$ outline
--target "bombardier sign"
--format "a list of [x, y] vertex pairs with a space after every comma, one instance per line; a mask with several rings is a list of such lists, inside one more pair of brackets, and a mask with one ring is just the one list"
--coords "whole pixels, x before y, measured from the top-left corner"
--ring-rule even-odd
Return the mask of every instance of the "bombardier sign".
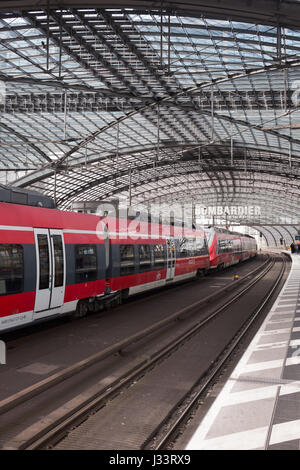
[[210, 206], [206, 207], [196, 206], [196, 214], [203, 217], [218, 216], [223, 217], [227, 216], [232, 217], [238, 216], [239, 217], [248, 217], [257, 216], [261, 215], [261, 206], [253, 206]]

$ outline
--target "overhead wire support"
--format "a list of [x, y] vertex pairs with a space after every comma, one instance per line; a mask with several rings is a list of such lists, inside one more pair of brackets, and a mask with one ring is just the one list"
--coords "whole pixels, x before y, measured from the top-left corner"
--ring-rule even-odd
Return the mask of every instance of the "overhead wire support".
[[[292, 142], [290, 139], [289, 146], [289, 166], [291, 169], [292, 165]], [[289, 131], [290, 137], [292, 137], [291, 120], [291, 115], [289, 115], [289, 119], [290, 127]]]
[[214, 99], [213, 84], [211, 87], [211, 134], [211, 139], [213, 142], [215, 134], [214, 123]]
[[54, 174], [54, 192], [53, 197], [55, 205], [56, 205], [56, 196], [57, 180], [57, 172], [55, 167]]
[[233, 166], [233, 137], [232, 133], [233, 127], [231, 122], [230, 140], [230, 148], [231, 162], [231, 166]]
[[129, 206], [131, 206], [132, 202], [132, 168], [130, 163], [129, 170]]
[[160, 145], [160, 107], [158, 103], [157, 108], [157, 148], [156, 157], [156, 161], [159, 161]]
[[64, 97], [64, 140], [66, 140], [66, 135], [67, 119], [67, 90], [65, 90]]
[[118, 121], [117, 128], [117, 146], [116, 159], [115, 170], [118, 175], [119, 169], [119, 151], [120, 135], [119, 123], [120, 124]]
[[170, 69], [171, 63], [171, 25], [170, 14], [168, 14], [168, 71], [169, 75], [171, 71]]
[[277, 58], [280, 63], [282, 59], [281, 49], [282, 51], [282, 31], [281, 26], [282, 25], [278, 24], [277, 29]]
[[161, 0], [161, 4], [160, 11], [161, 15], [160, 16], [160, 62], [162, 67], [163, 65], [163, 0]]
[[47, 70], [49, 70], [50, 52], [50, 2], [51, 1], [47, 0], [47, 28], [46, 47], [46, 52], [47, 50], [46, 57], [46, 66]]
[[59, 41], [59, 61], [58, 67], [59, 65], [58, 76], [59, 80], [63, 79], [62, 78], [62, 9], [60, 12], [60, 24]]

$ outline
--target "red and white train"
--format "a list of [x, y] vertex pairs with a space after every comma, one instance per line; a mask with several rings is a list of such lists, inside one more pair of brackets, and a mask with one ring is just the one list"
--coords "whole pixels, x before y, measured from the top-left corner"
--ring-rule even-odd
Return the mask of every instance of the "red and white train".
[[233, 265], [250, 258], [256, 255], [257, 251], [256, 239], [248, 235], [243, 235], [236, 232], [231, 232], [225, 229], [216, 227], [210, 227], [205, 229], [209, 247], [210, 263], [210, 268], [217, 268], [221, 269]]
[[[6, 202], [0, 202], [0, 332], [32, 323], [39, 320], [73, 312], [80, 316], [99, 309], [102, 305], [124, 297], [175, 282], [194, 277], [206, 272], [210, 267], [220, 265], [225, 266], [255, 255], [254, 239], [214, 229], [213, 236], [208, 238], [210, 247], [204, 230], [144, 221], [133, 221], [126, 218], [107, 217], [104, 219], [95, 215], [61, 211], [54, 208], [36, 207], [29, 205], [16, 204], [8, 197]], [[225, 240], [230, 240], [230, 246], [239, 247], [240, 251], [223, 251]]]

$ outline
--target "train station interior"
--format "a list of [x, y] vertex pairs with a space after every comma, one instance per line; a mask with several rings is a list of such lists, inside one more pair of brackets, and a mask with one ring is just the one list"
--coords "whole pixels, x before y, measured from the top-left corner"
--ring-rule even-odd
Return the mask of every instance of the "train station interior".
[[[295, 0], [191, 0], [187, 2], [168, 0], [1, 0], [0, 13], [0, 449], [121, 450], [185, 451], [185, 465], [191, 450], [300, 450], [300, 2]], [[110, 388], [118, 390], [117, 375], [137, 383], [136, 395], [128, 388], [110, 399]], [[138, 359], [144, 357], [159, 361], [148, 373]], [[206, 384], [208, 365], [219, 361], [223, 363]], [[128, 241], [130, 231], [136, 231], [134, 241]], [[72, 323], [58, 318], [74, 316]], [[204, 353], [198, 343], [208, 346]], [[154, 342], [157, 333], [161, 348]]]

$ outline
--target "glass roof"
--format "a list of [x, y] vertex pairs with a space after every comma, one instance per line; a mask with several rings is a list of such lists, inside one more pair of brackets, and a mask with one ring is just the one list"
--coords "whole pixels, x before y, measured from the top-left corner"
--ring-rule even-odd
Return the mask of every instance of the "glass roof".
[[196, 194], [199, 200], [233, 204], [239, 201], [260, 203], [273, 210], [274, 214], [265, 217], [269, 221], [284, 211], [293, 219], [300, 197], [300, 113], [298, 102], [300, 91], [300, 35], [298, 30], [276, 25], [187, 16], [166, 10], [146, 11], [130, 9], [72, 9], [0, 11], [0, 156], [1, 182], [41, 190], [55, 199], [59, 207], [68, 209], [75, 200], [107, 199], [113, 196], [128, 197], [130, 184], [132, 205], [153, 200], [187, 200]]

